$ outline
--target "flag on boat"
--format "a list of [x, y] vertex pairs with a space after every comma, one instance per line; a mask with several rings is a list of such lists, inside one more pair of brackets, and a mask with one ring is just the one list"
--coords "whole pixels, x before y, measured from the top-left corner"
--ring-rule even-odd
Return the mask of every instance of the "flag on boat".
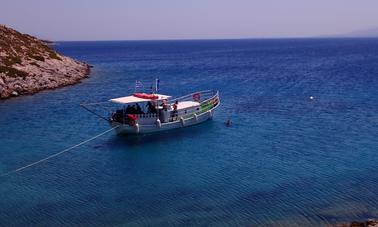
[[143, 84], [138, 80], [136, 80], [135, 85], [135, 90], [142, 88], [143, 88]]

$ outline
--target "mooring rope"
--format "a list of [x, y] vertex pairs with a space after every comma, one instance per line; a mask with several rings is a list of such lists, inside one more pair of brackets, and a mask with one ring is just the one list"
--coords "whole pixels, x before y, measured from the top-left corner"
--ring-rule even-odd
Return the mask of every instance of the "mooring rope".
[[52, 158], [67, 152], [73, 149], [91, 141], [113, 130], [114, 129], [119, 127], [120, 126], [116, 126], [97, 135], [91, 138], [77, 144], [71, 147], [65, 149], [59, 152], [44, 158], [32, 163], [14, 170], [1, 174], [0, 177], [6, 176], [11, 174], [19, 172], [25, 169], [33, 166], [48, 160]]
[[98, 114], [87, 107], [85, 105], [81, 104], [81, 107], [88, 111], [89, 112], [93, 114], [106, 121], [108, 121], [110, 120]]

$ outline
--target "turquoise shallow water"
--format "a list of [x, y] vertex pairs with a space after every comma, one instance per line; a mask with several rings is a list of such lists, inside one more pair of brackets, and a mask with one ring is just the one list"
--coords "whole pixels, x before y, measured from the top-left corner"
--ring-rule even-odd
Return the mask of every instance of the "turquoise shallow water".
[[[62, 42], [55, 46], [60, 52], [94, 65], [92, 76], [77, 85], [8, 100], [0, 101], [0, 172], [6, 172], [40, 159], [85, 140], [110, 128], [107, 124], [79, 107], [80, 102], [99, 101], [132, 93], [135, 80], [150, 81], [157, 77], [161, 80], [161, 93], [180, 95], [197, 90], [220, 89], [222, 104], [212, 120], [201, 125], [155, 135], [121, 137], [111, 133], [58, 157], [13, 175], [0, 178], [0, 225], [9, 226], [39, 226], [79, 225], [92, 226], [185, 224], [190, 225], [300, 225], [311, 226], [378, 217], [378, 176], [377, 172], [378, 128], [378, 39], [289, 39], [283, 40], [159, 41], [97, 42]], [[223, 123], [231, 117], [233, 126], [226, 128]]]

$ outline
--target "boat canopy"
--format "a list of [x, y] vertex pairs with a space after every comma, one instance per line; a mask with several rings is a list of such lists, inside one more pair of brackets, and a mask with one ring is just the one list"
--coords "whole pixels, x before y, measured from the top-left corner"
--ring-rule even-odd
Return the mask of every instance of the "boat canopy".
[[113, 99], [111, 99], [108, 101], [115, 103], [122, 104], [137, 103], [144, 102], [148, 102], [157, 100], [158, 101], [168, 99], [172, 97], [170, 96], [159, 94], [153, 94], [159, 97], [156, 99], [150, 99], [140, 98], [133, 95], [129, 96], [121, 97]]
[[178, 110], [183, 109], [194, 107], [199, 107], [200, 105], [200, 103], [199, 102], [191, 101], [181, 101], [183, 102], [178, 102], [177, 107]]

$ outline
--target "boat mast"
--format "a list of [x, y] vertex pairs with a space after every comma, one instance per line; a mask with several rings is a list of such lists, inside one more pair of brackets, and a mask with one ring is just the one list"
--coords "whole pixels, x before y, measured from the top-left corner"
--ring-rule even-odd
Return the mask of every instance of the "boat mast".
[[158, 78], [156, 78], [155, 81], [155, 93], [157, 93], [159, 89], [159, 84], [160, 82]]
[[[159, 87], [159, 82], [160, 82], [158, 78], [155, 78], [155, 94], [157, 94]], [[159, 119], [159, 102], [160, 101], [156, 100], [156, 105], [157, 105], [155, 109], [156, 109], [157, 113], [157, 119]]]

